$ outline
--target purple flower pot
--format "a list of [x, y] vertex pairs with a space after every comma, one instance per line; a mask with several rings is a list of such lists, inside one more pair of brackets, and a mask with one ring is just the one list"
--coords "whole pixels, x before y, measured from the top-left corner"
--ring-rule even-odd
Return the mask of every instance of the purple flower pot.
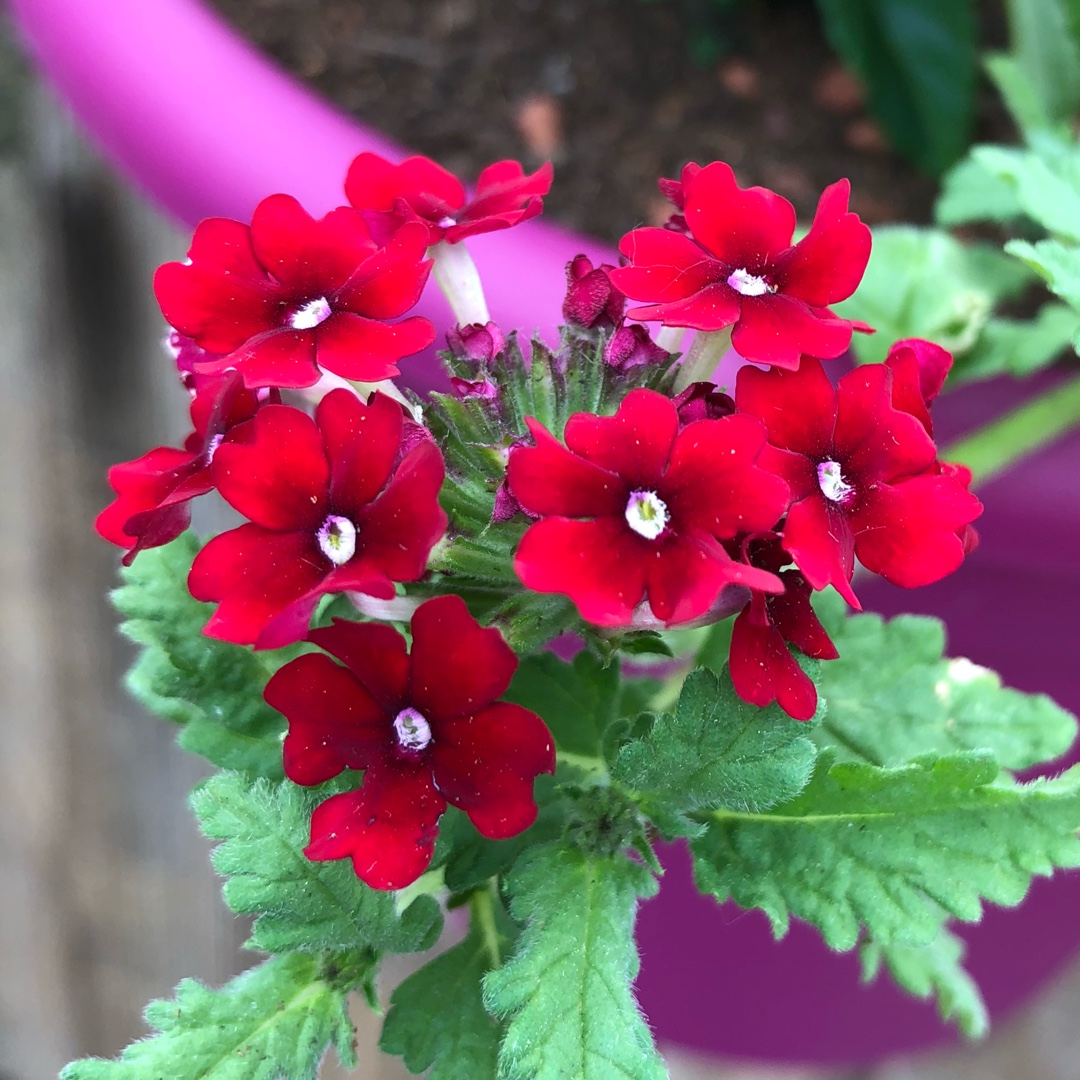
[[[151, 197], [187, 224], [222, 215], [247, 220], [258, 199], [278, 190], [295, 194], [310, 212], [322, 213], [343, 202], [342, 183], [349, 160], [364, 149], [397, 159], [404, 152], [315, 97], [284, 75], [195, 0], [9, 0], [9, 9], [32, 55], [101, 148]], [[813, 931], [797, 925], [783, 944], [773, 944], [763, 916], [717, 905], [693, 892], [685, 853], [672, 848], [663, 891], [643, 909], [640, 932], [643, 959], [639, 994], [660, 1040], [715, 1054], [783, 1060], [865, 1062], [953, 1037], [929, 1007], [904, 997], [883, 979], [869, 989], [860, 987], [855, 955], [830, 955]], [[911, 593], [882, 584], [862, 589], [873, 608], [888, 614], [914, 610], [942, 616], [949, 624], [953, 651], [996, 669], [1016, 688], [1046, 691], [1071, 708], [1080, 708], [1080, 681], [1075, 671], [1080, 597], [1080, 435], [1072, 435], [983, 488], [982, 546], [958, 574], [936, 586]], [[1022, 910], [989, 912], [981, 925], [968, 931], [971, 966], [999, 1020], [1053, 976], [1080, 944], [1080, 875], [1036, 884]], [[578, 252], [614, 263], [616, 255], [597, 243], [546, 224], [534, 223], [470, 242], [485, 283], [494, 320], [504, 328], [550, 331], [559, 316], [565, 261]], [[1017, 393], [1013, 384], [999, 382], [944, 397], [934, 419], [944, 441], [1005, 409]], [[405, 360], [406, 378], [419, 390], [442, 379], [430, 357]], [[418, 308], [444, 330], [450, 324], [449, 308], [432, 288]]]

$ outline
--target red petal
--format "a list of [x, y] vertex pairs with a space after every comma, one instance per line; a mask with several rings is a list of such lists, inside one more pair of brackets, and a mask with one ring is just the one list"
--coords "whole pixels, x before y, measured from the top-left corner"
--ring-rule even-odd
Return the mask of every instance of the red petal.
[[307, 213], [296, 199], [289, 195], [277, 194], [261, 200], [253, 214], [251, 228], [252, 242], [259, 262], [301, 302], [327, 296], [346, 281], [376, 249], [362, 215], [350, 208], [339, 208], [317, 220]]
[[433, 262], [424, 258], [428, 243], [428, 228], [419, 222], [407, 222], [398, 229], [390, 242], [362, 263], [334, 295], [334, 306], [368, 318], [383, 320], [400, 317], [417, 303], [429, 276]]
[[803, 354], [828, 359], [840, 356], [850, 345], [852, 330], [850, 322], [816, 313], [801, 300], [779, 293], [757, 297], [742, 297], [740, 318], [733, 332], [732, 344], [740, 355], [755, 362], [796, 370]]
[[[95, 524], [96, 531], [106, 540], [121, 547], [131, 547], [135, 542], [135, 534], [125, 530], [125, 524], [133, 515], [157, 508], [184, 476], [177, 475], [194, 463], [193, 455], [187, 451], [166, 447], [159, 447], [132, 461], [115, 465], [108, 470], [108, 481], [118, 497], [99, 514]], [[210, 490], [211, 486], [208, 482], [204, 490]]]
[[854, 292], [863, 277], [871, 251], [871, 232], [855, 213], [848, 212], [850, 185], [846, 179], [829, 186], [822, 195], [809, 233], [792, 249], [777, 260], [775, 278], [784, 292], [799, 298], [813, 306], [822, 307], [844, 300]]
[[806, 655], [821, 660], [837, 659], [839, 654], [813, 609], [810, 601], [811, 587], [800, 571], [786, 570], [780, 575], [785, 587], [784, 593], [768, 597], [766, 601], [768, 617], [785, 640], [795, 645]]
[[517, 501], [533, 514], [589, 518], [597, 516], [616, 515], [624, 512], [629, 488], [619, 477], [567, 449], [534, 419], [528, 417], [526, 422], [536, 442], [536, 447], [519, 446], [511, 451], [507, 472], [509, 487]]
[[320, 433], [313, 420], [300, 410], [289, 406], [269, 405], [259, 411], [254, 418], [250, 442], [223, 442], [215, 454], [212, 469], [214, 483], [224, 498], [239, 512], [257, 524], [272, 530], [316, 530], [325, 518], [330, 474]]
[[368, 770], [360, 790], [335, 795], [318, 805], [312, 814], [311, 841], [303, 853], [312, 861], [321, 861], [351, 857], [356, 875], [372, 888], [387, 890], [404, 888], [417, 879], [430, 863], [438, 830], [438, 821], [446, 806], [445, 801], [435, 788], [428, 768], [389, 768]]
[[359, 623], [342, 619], [333, 619], [333, 626], [313, 629], [307, 638], [343, 662], [387, 714], [396, 715], [406, 704], [409, 668], [405, 639], [393, 627], [377, 623]]
[[316, 328], [317, 360], [322, 367], [347, 379], [364, 382], [377, 382], [398, 375], [397, 361], [421, 351], [434, 341], [434, 327], [426, 318], [411, 317], [395, 324], [388, 324], [346, 312], [337, 312]]
[[735, 562], [716, 541], [674, 535], [668, 542], [659, 546], [652, 561], [647, 564], [649, 604], [656, 617], [670, 624], [689, 621], [703, 615], [713, 604], [727, 585], [736, 584], [778, 591], [783, 587], [775, 576], [757, 568]]
[[516, 704], [497, 702], [476, 713], [438, 724], [433, 745], [432, 762], [435, 783], [450, 803], [466, 811], [479, 832], [490, 839], [504, 839], [519, 834], [536, 820], [537, 811], [533, 793], [534, 778], [541, 773], [554, 773], [556, 760], [554, 742], [546, 726], [538, 716]]
[[740, 306], [739, 297], [732, 288], [723, 282], [716, 282], [685, 299], [667, 303], [634, 308], [627, 313], [631, 318], [649, 321], [659, 321], [668, 326], [683, 327], [712, 332], [727, 328], [739, 318]]
[[390, 746], [392, 719], [350, 672], [322, 654], [306, 654], [288, 663], [271, 677], [263, 693], [267, 703], [287, 718], [289, 725], [283, 748], [285, 774], [295, 783], [306, 785], [320, 784], [339, 774], [344, 769], [365, 769], [383, 760]]
[[404, 421], [401, 405], [382, 393], [375, 393], [367, 406], [352, 392], [343, 388], [332, 391], [321, 400], [316, 411], [316, 420], [331, 467], [330, 498], [336, 511], [351, 516], [372, 501], [386, 485], [399, 452]]
[[320, 373], [315, 361], [315, 333], [311, 330], [272, 329], [252, 338], [227, 356], [196, 365], [200, 373], [217, 374], [234, 368], [240, 371], [248, 388], [276, 387], [281, 388], [303, 388], [317, 383]]
[[721, 539], [729, 538], [740, 532], [767, 531], [775, 525], [786, 510], [789, 499], [789, 486], [778, 476], [759, 467], [755, 463], [765, 443], [765, 427], [754, 417], [736, 414], [722, 419], [698, 421], [688, 425], [678, 435], [671, 456], [671, 462], [659, 490], [660, 496], [671, 512], [673, 526], [681, 531], [694, 529]]
[[812, 718], [816, 711], [817, 697], [815, 686], [788, 649], [780, 632], [766, 622], [754, 621], [750, 604], [735, 620], [732, 632], [729, 665], [734, 687], [740, 698], [759, 707], [765, 707], [775, 701], [793, 718], [804, 721]]
[[345, 184], [346, 196], [354, 207], [363, 210], [391, 211], [397, 199], [405, 199], [417, 213], [437, 220], [458, 210], [465, 203], [465, 190], [459, 180], [432, 160], [422, 156], [412, 156], [396, 166], [373, 153], [361, 153], [350, 165]]
[[239, 276], [201, 263], [184, 264], [172, 261], [159, 267], [154, 276], [154, 290], [165, 319], [181, 333], [194, 339], [200, 347], [212, 353], [222, 354], [232, 352], [253, 336], [279, 325], [278, 299], [272, 283]]
[[919, 474], [931, 466], [936, 456], [934, 444], [919, 418], [893, 408], [893, 378], [891, 370], [883, 363], [858, 367], [840, 379], [837, 389], [837, 419], [834, 436], [835, 459], [842, 464], [846, 480], [854, 485], [860, 494], [876, 481], [894, 482], [902, 477]]
[[219, 535], [208, 542], [196, 557], [188, 578], [188, 589], [196, 600], [220, 603], [203, 631], [210, 636], [239, 644], [255, 644], [269, 623], [284, 612], [292, 616], [292, 622], [281, 630], [282, 642], [260, 643], [260, 647], [272, 647], [302, 638], [319, 593], [317, 589], [331, 566], [319, 551], [313, 534], [305, 532], [270, 532], [256, 525], [248, 524]]
[[[418, 580], [424, 573], [431, 550], [445, 532], [448, 520], [437, 499], [445, 477], [445, 469], [440, 451], [432, 442], [423, 441], [405, 456], [386, 488], [372, 503], [356, 510], [357, 540], [357, 556], [344, 569], [357, 571], [373, 569], [395, 581]], [[335, 579], [335, 587], [342, 587]]]
[[786, 199], [763, 187], [740, 188], [730, 167], [722, 162], [715, 162], [699, 170], [684, 188], [684, 216], [695, 239], [732, 269], [741, 268], [756, 274], [761, 271], [773, 256], [790, 245], [796, 222], [795, 209]]
[[738, 372], [736, 388], [736, 404], [739, 411], [755, 416], [765, 425], [770, 445], [818, 460], [826, 460], [831, 452], [837, 405], [835, 391], [819, 360], [804, 356], [797, 370], [772, 369], [765, 371], [747, 365]]
[[727, 277], [726, 269], [687, 236], [660, 228], [641, 228], [626, 234], [620, 242], [619, 251], [631, 261], [631, 265], [614, 269], [608, 274], [615, 287], [630, 298], [657, 304], [666, 304], [694, 296], [707, 286]]
[[249, 226], [236, 220], [224, 218], [207, 218], [196, 226], [188, 253], [191, 263], [196, 263], [225, 272], [232, 276], [259, 281], [266, 281], [266, 271], [256, 259]]
[[411, 625], [413, 637], [411, 656], [410, 696], [412, 704], [431, 721], [441, 721], [472, 714], [488, 705], [505, 692], [517, 667], [517, 658], [497, 629], [482, 627], [469, 613], [463, 600], [459, 596], [445, 595], [427, 601], [414, 612]]
[[[604, 469], [617, 474], [632, 487], [656, 490], [668, 461], [679, 425], [677, 409], [670, 399], [655, 391], [635, 388], [624, 399], [613, 417], [603, 417], [588, 413], [579, 413], [572, 415], [566, 425], [564, 439], [569, 450]], [[626, 511], [624, 503], [616, 512]], [[595, 516], [603, 511], [593, 510]]]
[[544, 163], [533, 174], [525, 174], [521, 164], [513, 160], [502, 160], [485, 167], [478, 177], [475, 198], [466, 205], [458, 216], [460, 221], [475, 221], [494, 215], [504, 215], [521, 210], [524, 204], [530, 204], [549, 193], [553, 179], [553, 167], [551, 162]]
[[652, 546], [633, 533], [622, 518], [608, 517], [586, 522], [571, 521], [561, 517], [549, 517], [529, 527], [522, 539], [515, 556], [514, 569], [526, 587], [539, 592], [560, 593], [569, 596], [577, 606], [583, 618], [598, 625], [627, 626], [644, 595], [648, 560], [654, 557]]
[[936, 582], [959, 567], [965, 555], [963, 529], [983, 512], [981, 502], [954, 478], [944, 475], [925, 475], [906, 480], [897, 485], [877, 484], [861, 501], [851, 517], [856, 556], [868, 569], [903, 587], [916, 587]]
[[792, 556], [809, 583], [817, 591], [831, 584], [853, 608], [862, 609], [850, 586], [854, 566], [854, 539], [847, 513], [839, 506], [829, 502], [820, 491], [792, 505], [788, 513], [783, 532], [783, 546]]

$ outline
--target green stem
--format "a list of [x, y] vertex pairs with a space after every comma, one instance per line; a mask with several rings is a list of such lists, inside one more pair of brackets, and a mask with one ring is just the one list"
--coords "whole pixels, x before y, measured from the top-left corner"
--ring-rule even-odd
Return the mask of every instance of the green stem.
[[731, 346], [732, 327], [713, 332], [697, 331], [687, 352], [678, 367], [674, 389], [680, 392], [695, 382], [710, 380], [720, 362]]
[[945, 447], [940, 454], [943, 460], [960, 462], [972, 470], [975, 486], [982, 485], [1019, 460], [1050, 444], [1080, 424], [1080, 375], [1025, 403], [1010, 413], [986, 425], [972, 434]]
[[488, 883], [488, 888], [475, 891], [469, 899], [470, 913], [483, 940], [491, 961], [491, 969], [498, 969], [501, 965], [501, 951], [494, 911], [496, 879], [492, 878]]

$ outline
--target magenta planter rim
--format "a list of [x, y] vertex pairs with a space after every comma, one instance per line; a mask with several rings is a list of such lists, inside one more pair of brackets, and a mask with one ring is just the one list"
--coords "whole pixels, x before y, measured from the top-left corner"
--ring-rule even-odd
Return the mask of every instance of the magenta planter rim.
[[[319, 99], [273, 65], [198, 0], [8, 0], [9, 12], [39, 67], [109, 159], [154, 201], [188, 226], [209, 215], [248, 219], [257, 200], [277, 190], [292, 193], [313, 213], [323, 213], [344, 201], [342, 185], [349, 160], [363, 149], [399, 159], [406, 151]], [[733, 1056], [809, 1061], [862, 1062], [950, 1038], [927, 1006], [911, 1002], [887, 986], [859, 987], [855, 957], [829, 955], [809, 931], [796, 930], [791, 941], [774, 947], [756, 914], [742, 918], [693, 893], [686, 880], [685, 859], [676, 851], [661, 897], [645, 907], [642, 922], [643, 974], [638, 988], [661, 1041]], [[971, 934], [974, 964], [998, 1020], [1052, 975], [1075, 948], [1080, 931], [1068, 931], [1080, 892], [1080, 880], [1037, 885], [1032, 903], [1021, 913], [994, 912]], [[486, 285], [492, 316], [504, 327], [549, 333], [559, 316], [565, 261], [581, 250], [597, 261], [615, 261], [617, 253], [591, 239], [537, 222], [469, 242]], [[987, 488], [985, 574], [1023, 548], [1007, 527], [991, 524], [1010, 498], [1022, 501], [1030, 470], [1022, 468]], [[954, 584], [907, 605], [909, 609], [966, 611], [963, 575]], [[405, 380], [424, 390], [440, 380], [430, 356], [403, 361]], [[765, 967], [764, 977], [724, 1001], [725, 969]], [[417, 309], [444, 329], [450, 322], [449, 308], [432, 288]], [[828, 1009], [811, 1011], [816, 1026], [833, 1025], [827, 1036], [800, 1023], [808, 996], [833, 995]], [[1075, 437], [1050, 455], [1068, 471], [1080, 467], [1080, 441]], [[696, 1014], [678, 999], [690, 982], [712, 1000]], [[681, 948], [697, 967], [689, 973], [672, 960]], [[1002, 406], [1007, 390], [998, 392], [989, 414]], [[712, 982], [703, 964], [721, 963]], [[896, 609], [895, 598], [883, 598], [885, 609]]]

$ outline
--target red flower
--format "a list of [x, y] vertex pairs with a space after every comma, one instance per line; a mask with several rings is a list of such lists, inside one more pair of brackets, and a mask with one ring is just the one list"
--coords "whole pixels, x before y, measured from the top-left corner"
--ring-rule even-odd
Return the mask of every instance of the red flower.
[[622, 326], [614, 332], [604, 345], [603, 355], [605, 362], [619, 372], [625, 372], [639, 366], [661, 363], [670, 359], [672, 354], [653, 341], [646, 326], [636, 325]]
[[490, 363], [505, 347], [505, 338], [495, 323], [490, 321], [484, 325], [476, 323], [463, 326], [452, 327], [446, 331], [447, 347], [454, 357], [479, 365]]
[[269, 649], [302, 639], [317, 601], [323, 594], [357, 590], [385, 600], [395, 596], [394, 581], [415, 581], [424, 573], [429, 553], [446, 528], [447, 518], [437, 502], [445, 471], [438, 447], [427, 437], [406, 450], [408, 434], [400, 405], [377, 393], [366, 407], [350, 390], [338, 389], [322, 398], [314, 420], [301, 410], [285, 406], [267, 406], [219, 447], [213, 462], [213, 481], [224, 498], [251, 522], [213, 538], [197, 555], [187, 582], [193, 597], [220, 604], [204, 630], [210, 637]]
[[637, 607], [646, 597], [655, 617], [667, 623], [685, 622], [705, 614], [729, 583], [780, 592], [781, 584], [772, 574], [734, 561], [719, 543], [744, 531], [771, 530], [787, 507], [787, 484], [754, 464], [765, 442], [764, 428], [747, 416], [698, 421], [681, 429], [674, 402], [658, 393], [640, 388], [627, 395], [614, 418], [578, 413], [565, 426], [565, 448], [536, 420], [527, 420], [537, 446], [513, 449], [508, 464], [509, 489], [525, 510], [542, 518], [527, 530], [516, 553], [515, 570], [528, 589], [567, 594], [577, 605], [584, 619], [602, 625], [628, 625]]
[[383, 624], [335, 621], [332, 627], [312, 631], [308, 638], [342, 662], [343, 667], [322, 654], [305, 654], [276, 672], [265, 689], [265, 700], [287, 717], [290, 727], [284, 743], [284, 771], [296, 784], [320, 785], [346, 769], [365, 769], [361, 788], [329, 797], [314, 810], [307, 857], [318, 861], [351, 857], [357, 875], [374, 889], [400, 889], [420, 877], [430, 862], [440, 817], [449, 802], [465, 811], [480, 833], [493, 840], [511, 837], [526, 829], [537, 817], [532, 785], [538, 774], [555, 772], [555, 748], [550, 734], [540, 717], [518, 705], [500, 701], [517, 666], [517, 658], [496, 629], [481, 629], [458, 596], [446, 595], [424, 602], [413, 615], [411, 654], [401, 634]]
[[679, 416], [680, 423], [685, 425], [701, 419], [719, 419], [735, 413], [735, 403], [729, 395], [721, 391], [710, 381], [693, 382], [673, 399]]
[[812, 719], [817, 707], [816, 687], [786, 645], [789, 641], [808, 656], [823, 660], [837, 659], [838, 653], [810, 604], [811, 587], [802, 574], [790, 566], [791, 559], [776, 539], [758, 539], [746, 545], [750, 564], [779, 575], [784, 585], [782, 594], [766, 594], [756, 590], [734, 622], [730, 649], [729, 666], [735, 690], [744, 701], [764, 708], [775, 700], [793, 719], [804, 720]]
[[961, 534], [983, 509], [957, 473], [941, 470], [932, 438], [919, 417], [903, 410], [894, 398], [894, 368], [884, 364], [862, 366], [844, 376], [834, 390], [818, 360], [806, 357], [797, 371], [741, 369], [735, 394], [738, 411], [760, 418], [767, 428], [770, 446], [762, 453], [762, 464], [782, 475], [791, 487], [793, 501], [783, 529], [783, 543], [814, 590], [832, 584], [855, 608], [860, 606], [850, 586], [855, 556], [869, 569], [902, 586], [915, 587], [939, 580], [960, 566], [965, 552]]
[[166, 321], [206, 351], [225, 355], [209, 364], [199, 365], [205, 372], [237, 367], [248, 386], [307, 387], [318, 381], [321, 367], [347, 379], [374, 382], [399, 374], [396, 362], [429, 346], [435, 333], [429, 320], [414, 316], [392, 325], [386, 321], [401, 316], [417, 303], [430, 271], [431, 261], [425, 261], [426, 230], [417, 224], [402, 228], [383, 249], [377, 247], [359, 213], [344, 206], [315, 221], [290, 195], [272, 195], [257, 206], [250, 226], [223, 218], [205, 219], [195, 230], [188, 263], [169, 262], [158, 269], [153, 286]]
[[829, 358], [839, 356], [849, 345], [854, 324], [833, 314], [827, 306], [851, 296], [861, 279], [870, 255], [870, 230], [848, 209], [849, 183], [843, 179], [823, 192], [809, 235], [793, 246], [795, 210], [784, 198], [762, 187], [739, 188], [728, 165], [717, 161], [696, 171], [685, 169], [678, 190], [689, 235], [663, 228], [642, 228], [625, 235], [619, 248], [632, 264], [610, 272], [612, 283], [629, 297], [649, 304], [629, 311], [632, 318], [661, 321], [666, 325], [716, 332], [734, 323], [732, 345], [744, 358], [794, 370], [802, 353]]
[[549, 162], [528, 176], [517, 161], [503, 160], [486, 167], [478, 177], [474, 199], [468, 200], [464, 185], [452, 174], [427, 157], [413, 156], [396, 165], [372, 153], [364, 152], [351, 163], [345, 183], [345, 193], [352, 206], [362, 212], [377, 240], [386, 243], [407, 221], [420, 219], [428, 228], [427, 244], [455, 243], [470, 236], [511, 227], [539, 215], [543, 208], [543, 198], [550, 190], [554, 170]]
[[563, 317], [567, 323], [589, 330], [600, 329], [613, 330], [622, 324], [626, 298], [612, 284], [607, 272], [615, 268], [605, 263], [595, 268], [590, 259], [584, 254], [579, 254], [566, 265], [567, 290], [562, 309]]
[[128, 549], [122, 563], [129, 566], [139, 551], [167, 544], [190, 526], [190, 500], [212, 490], [211, 461], [225, 433], [253, 417], [260, 404], [255, 393], [244, 389], [240, 375], [234, 371], [221, 376], [192, 376], [198, 391], [189, 408], [194, 430], [181, 449], [159, 446], [138, 459], [111, 467], [107, 479], [118, 497], [99, 514], [94, 527], [105, 540]]

